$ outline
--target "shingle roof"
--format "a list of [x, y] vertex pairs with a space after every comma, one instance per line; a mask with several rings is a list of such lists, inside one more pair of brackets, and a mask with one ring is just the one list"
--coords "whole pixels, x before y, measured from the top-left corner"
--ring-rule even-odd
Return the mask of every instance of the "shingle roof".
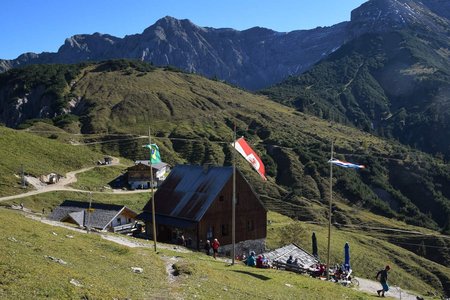
[[[170, 173], [168, 177], [158, 189], [155, 193], [155, 210], [158, 215], [162, 215], [199, 222], [204, 214], [232, 176], [233, 171], [232, 167], [212, 167], [206, 168], [201, 166], [181, 165], [177, 165]], [[151, 213], [151, 201], [149, 201], [143, 210]]]
[[89, 207], [89, 202], [85, 202], [69, 200], [65, 200], [61, 205], [55, 208], [48, 218], [52, 220], [60, 221], [70, 215], [76, 222], [82, 222], [83, 226], [86, 226], [90, 219], [90, 226], [96, 228], [104, 229], [122, 209], [126, 208], [125, 206], [121, 205], [108, 204], [92, 202], [91, 206], [92, 210], [90, 214], [90, 218], [87, 210]]
[[319, 262], [317, 258], [307, 252], [296, 244], [291, 244], [267, 253], [264, 253], [265, 257], [272, 261], [277, 260], [286, 263], [286, 262], [290, 255], [292, 255], [293, 259], [298, 259], [298, 264], [304, 268], [307, 268]]

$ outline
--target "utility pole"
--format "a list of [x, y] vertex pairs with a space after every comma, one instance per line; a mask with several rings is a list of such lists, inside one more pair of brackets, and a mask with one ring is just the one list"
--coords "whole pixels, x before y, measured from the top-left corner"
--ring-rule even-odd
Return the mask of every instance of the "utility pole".
[[[232, 156], [233, 164], [233, 183], [232, 204], [232, 265], [236, 264], [235, 263], [235, 235], [236, 227], [235, 229], [236, 217], [235, 213], [236, 207], [236, 161], [235, 157], [236, 157], [235, 153], [235, 149], [231, 152], [233, 153], [233, 158]], [[233, 144], [233, 148], [236, 148], [235, 147], [236, 139], [236, 125], [234, 125]]]
[[[330, 255], [331, 235], [331, 226], [332, 206], [332, 196], [333, 188], [332, 190], [333, 183], [332, 179], [333, 173], [333, 165], [334, 164], [330, 163], [330, 195], [329, 200], [328, 231], [328, 237], [327, 258], [327, 280], [331, 279], [330, 278]], [[331, 140], [331, 156], [330, 161], [333, 160], [334, 142], [335, 141]]]
[[24, 189], [26, 188], [26, 184], [24, 172], [24, 167], [22, 163], [21, 168], [21, 182], [22, 186], [20, 186]]
[[91, 223], [91, 213], [92, 207], [91, 209], [92, 203], [92, 192], [89, 192], [89, 201], [88, 216], [88, 220], [86, 228], [88, 233], [90, 232], [91, 228], [90, 229]]
[[154, 251], [157, 251], [157, 246], [156, 229], [155, 210], [154, 190], [153, 183], [153, 178], [152, 159], [152, 151], [151, 136], [150, 125], [149, 127], [148, 134], [149, 138], [150, 156], [150, 162], [149, 160], [150, 166], [150, 180], [152, 196], [152, 202], [151, 200], [152, 206], [152, 223], [153, 233], [154, 247]]

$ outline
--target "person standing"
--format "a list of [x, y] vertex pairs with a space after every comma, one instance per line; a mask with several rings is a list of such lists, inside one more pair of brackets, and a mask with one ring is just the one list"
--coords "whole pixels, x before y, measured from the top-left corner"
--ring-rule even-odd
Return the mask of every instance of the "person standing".
[[384, 270], [380, 270], [377, 274], [375, 279], [379, 280], [381, 285], [382, 285], [382, 289], [377, 291], [378, 296], [385, 297], [385, 291], [386, 293], [389, 289], [389, 287], [387, 283], [388, 275], [388, 271], [390, 270], [390, 266], [388, 265], [387, 265]]
[[205, 251], [208, 256], [209, 256], [210, 252], [211, 246], [210, 240], [206, 240], [206, 242], [204, 248]]
[[212, 244], [213, 252], [213, 256], [216, 260], [216, 258], [220, 244], [217, 238], [215, 238]]

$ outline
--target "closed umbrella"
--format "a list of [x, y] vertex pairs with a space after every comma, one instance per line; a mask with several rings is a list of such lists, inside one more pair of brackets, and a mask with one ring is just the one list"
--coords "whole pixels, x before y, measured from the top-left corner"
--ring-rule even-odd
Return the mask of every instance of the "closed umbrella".
[[314, 231], [312, 234], [312, 253], [314, 257], [318, 258], [318, 249], [316, 236]]
[[346, 242], [344, 248], [344, 257], [345, 255], [344, 266], [347, 271], [351, 270], [350, 269], [350, 251], [348, 242]]

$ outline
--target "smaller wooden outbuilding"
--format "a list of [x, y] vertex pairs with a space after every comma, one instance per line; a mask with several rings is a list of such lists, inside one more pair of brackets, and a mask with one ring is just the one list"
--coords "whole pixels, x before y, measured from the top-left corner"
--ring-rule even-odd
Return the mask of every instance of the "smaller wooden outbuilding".
[[57, 221], [70, 223], [84, 227], [94, 228], [101, 230], [116, 232], [129, 232], [135, 224], [137, 213], [123, 205], [119, 205], [99, 203], [95, 202], [91, 203], [91, 208], [89, 211], [89, 202], [76, 201], [72, 200], [66, 200], [60, 205], [53, 209], [52, 213], [48, 216], [49, 219]]
[[131, 189], [146, 189], [150, 188], [151, 184], [151, 177], [150, 168], [153, 172], [154, 188], [158, 186], [165, 180], [167, 175], [170, 171], [170, 165], [163, 162], [155, 164], [152, 164], [151, 168], [148, 160], [139, 160], [135, 161], [135, 165], [127, 169], [127, 182]]

